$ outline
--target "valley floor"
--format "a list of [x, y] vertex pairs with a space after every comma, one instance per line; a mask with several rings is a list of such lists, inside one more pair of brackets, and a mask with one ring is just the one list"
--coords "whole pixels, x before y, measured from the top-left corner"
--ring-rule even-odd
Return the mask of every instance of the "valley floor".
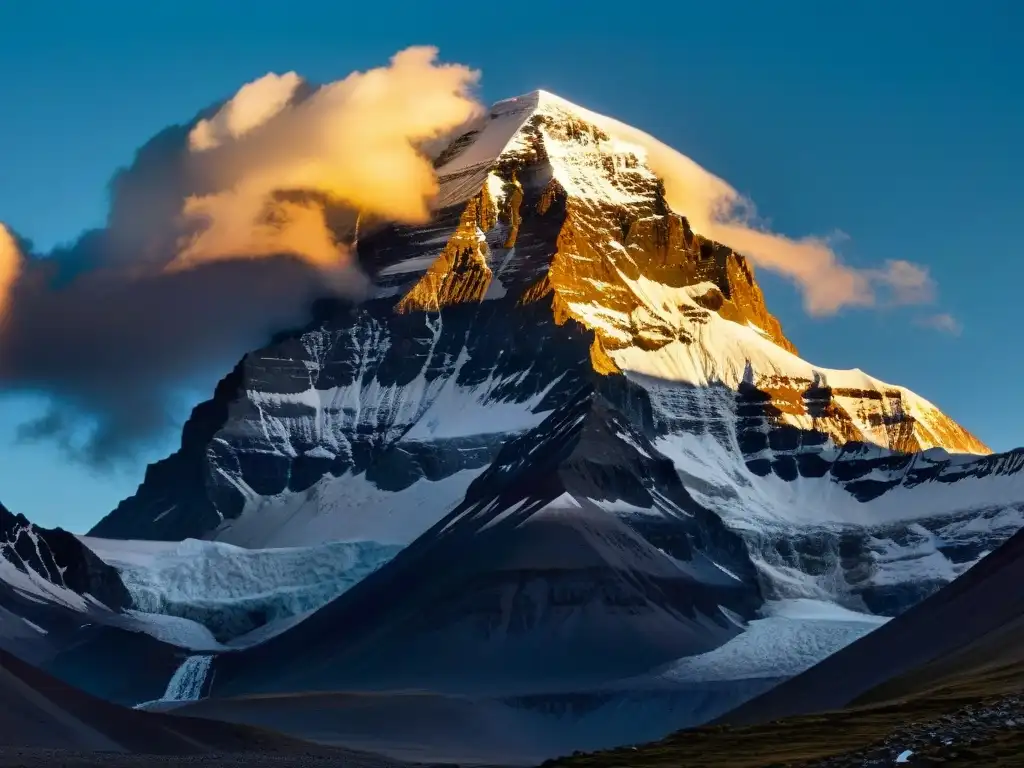
[[326, 748], [310, 744], [309, 754], [207, 753], [192, 755], [134, 755], [118, 753], [84, 752], [71, 752], [64, 750], [29, 750], [0, 747], [0, 768], [101, 768], [176, 768], [180, 766], [199, 765], [211, 768], [433, 768], [429, 765], [398, 762], [390, 758], [347, 750]]
[[119, 768], [176, 768], [180, 766], [207, 766], [211, 768], [404, 768], [403, 764], [385, 758], [340, 752], [332, 756], [322, 755], [263, 755], [248, 753], [222, 754], [200, 754], [188, 756], [140, 755], [113, 753], [88, 753], [48, 750], [35, 750], [0, 748], [0, 768]]
[[1024, 767], [1024, 665], [1013, 664], [954, 682], [939, 689], [839, 711], [785, 719], [756, 726], [713, 725], [680, 732], [654, 743], [582, 755], [544, 763], [549, 768], [782, 768], [857, 768], [892, 765], [907, 750], [906, 765]]

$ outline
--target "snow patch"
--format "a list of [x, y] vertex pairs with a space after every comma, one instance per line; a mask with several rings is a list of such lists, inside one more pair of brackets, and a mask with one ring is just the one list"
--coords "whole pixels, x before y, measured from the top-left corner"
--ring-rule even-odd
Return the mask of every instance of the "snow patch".
[[271, 541], [280, 546], [302, 545], [311, 541], [372, 542], [382, 545], [406, 545], [442, 518], [464, 498], [468, 486], [485, 468], [460, 470], [438, 481], [422, 479], [399, 491], [382, 490], [363, 475], [326, 476], [306, 491], [249, 499], [238, 519], [226, 521], [216, 534], [218, 540], [246, 547]]

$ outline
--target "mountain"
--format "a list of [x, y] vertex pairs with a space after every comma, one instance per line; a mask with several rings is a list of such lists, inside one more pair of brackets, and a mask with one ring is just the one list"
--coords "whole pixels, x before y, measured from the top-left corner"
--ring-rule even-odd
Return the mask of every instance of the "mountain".
[[[555, 410], [539, 426], [504, 445], [494, 463], [471, 484], [463, 503], [388, 563], [294, 628], [259, 646], [217, 658], [214, 691], [397, 689], [419, 686], [451, 692], [566, 690], [640, 673], [660, 664], [713, 649], [742, 631], [742, 621], [753, 618], [762, 602], [754, 568], [739, 537], [688, 497], [670, 462], [654, 453], [648, 441], [589, 391]], [[647, 503], [646, 519], [626, 524], [613, 510]]]
[[[855, 370], [829, 370], [803, 362], [766, 306], [748, 260], [692, 230], [683, 212], [669, 210], [662, 181], [646, 166], [642, 149], [607, 134], [597, 116], [543, 91], [501, 102], [438, 157], [439, 211], [429, 226], [363, 226], [356, 253], [375, 283], [372, 298], [357, 305], [322, 301], [311, 324], [247, 355], [188, 419], [179, 451], [149, 467], [139, 490], [93, 528], [91, 536], [140, 539], [211, 538], [252, 547], [302, 545], [325, 540], [363, 540], [406, 545], [462, 502], [469, 487], [495, 460], [503, 445], [585, 390], [594, 390], [673, 464], [690, 497], [743, 535], [769, 596], [825, 597], [880, 613], [895, 614], [960, 573], [1022, 524], [1024, 451], [992, 455], [978, 440], [921, 397]], [[622, 507], [620, 517], [634, 519], [637, 509]]]
[[123, 542], [78, 537], [64, 531], [44, 529], [0, 506], [0, 650], [8, 651], [77, 688], [119, 704], [131, 706], [165, 696], [175, 688], [174, 677], [197, 654], [208, 654], [262, 642], [326, 603], [392, 557], [398, 548], [364, 543], [331, 542], [314, 547], [253, 551], [218, 542]]
[[42, 528], [0, 506], [0, 651], [9, 652], [79, 688], [125, 703], [133, 703], [150, 690], [162, 691], [178, 663], [179, 648], [172, 642], [167, 642], [169, 633], [166, 620], [136, 613], [131, 593], [117, 569], [105, 562], [75, 536], [63, 530]]
[[307, 327], [284, 332], [240, 361], [185, 424], [179, 451], [149, 467], [141, 487], [91, 530], [90, 537], [139, 540], [201, 539], [258, 550], [356, 542], [382, 555], [379, 566], [330, 600], [250, 643], [197, 649], [178, 671], [199, 694], [213, 692], [226, 719], [256, 716], [253, 709], [289, 696], [373, 691], [376, 703], [412, 689], [425, 694], [414, 706], [491, 715], [496, 731], [550, 733], [556, 719], [564, 736], [531, 745], [530, 757], [649, 738], [712, 718], [810, 666], [941, 588], [998, 547], [1024, 523], [1024, 449], [996, 455], [925, 399], [859, 371], [825, 369], [802, 360], [767, 307], [747, 258], [694, 232], [683, 211], [673, 211], [641, 148], [614, 133], [605, 119], [542, 91], [502, 102], [438, 156], [439, 210], [426, 226], [398, 226], [360, 220], [356, 253], [374, 288], [364, 302], [320, 301]]
[[7, 564], [26, 576], [31, 572], [47, 582], [80, 595], [89, 595], [107, 607], [116, 610], [130, 605], [130, 597], [116, 570], [106, 564], [73, 535], [61, 529], [45, 529], [34, 525], [21, 515], [15, 515], [0, 503], [0, 556]]

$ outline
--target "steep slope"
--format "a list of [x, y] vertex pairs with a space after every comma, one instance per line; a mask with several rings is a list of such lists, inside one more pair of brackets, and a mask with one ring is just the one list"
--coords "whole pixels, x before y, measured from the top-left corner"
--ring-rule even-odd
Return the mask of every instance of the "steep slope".
[[[774, 654], [757, 643], [761, 624], [795, 601], [827, 602], [829, 610], [897, 615], [992, 552], [1024, 522], [1024, 450], [996, 455], [922, 397], [862, 373], [821, 368], [801, 359], [768, 310], [747, 259], [693, 231], [683, 211], [672, 211], [642, 149], [607, 132], [603, 118], [539, 91], [498, 105], [438, 157], [439, 207], [430, 225], [409, 227], [360, 222], [358, 257], [373, 280], [372, 297], [357, 305], [319, 302], [311, 323], [246, 356], [192, 415], [177, 453], [151, 467], [140, 489], [94, 528], [93, 536], [144, 539], [205, 538], [253, 548], [343, 541], [404, 548], [392, 561], [301, 622], [258, 646], [223, 652], [202, 684], [223, 695], [300, 690], [425, 688], [447, 695], [529, 696], [588, 695], [619, 706], [629, 685], [665, 685], [692, 700], [672, 721], [646, 716], [646, 721], [677, 727], [710, 716], [777, 681], [743, 653]], [[809, 632], [811, 650], [785, 669], [791, 675], [879, 622], [860, 620]]]
[[167, 690], [169, 680], [191, 655], [256, 644], [328, 602], [393, 555], [396, 548], [360, 544], [334, 543], [292, 550], [250, 551], [219, 543], [193, 541], [178, 544], [81, 539], [62, 530], [46, 530], [0, 507], [0, 647], [88, 692], [128, 706], [159, 697]]
[[[90, 696], [69, 686], [0, 649], [0, 758], [5, 748], [29, 748], [80, 752], [139, 753], [150, 755], [190, 755], [213, 752], [258, 753], [263, 756], [284, 755], [307, 758], [319, 755], [349, 765], [377, 766], [386, 764], [373, 756], [338, 749], [322, 748], [268, 731], [193, 718], [181, 718], [126, 709]], [[51, 765], [63, 760], [59, 752], [39, 755]], [[257, 755], [251, 754], [251, 764], [259, 764]], [[109, 755], [107, 765], [118, 765]], [[30, 752], [21, 759], [33, 758]], [[126, 759], [122, 764], [137, 764]]]
[[471, 484], [463, 503], [387, 564], [301, 624], [257, 647], [217, 658], [212, 685], [215, 692], [422, 688], [459, 693], [571, 690], [639, 673], [666, 661], [712, 649], [739, 633], [761, 604], [753, 567], [739, 537], [727, 530], [716, 516], [692, 502], [672, 468], [629, 423], [612, 412], [592, 388], [584, 388], [532, 430], [503, 446], [495, 462]]
[[852, 644], [807, 671], [723, 717], [723, 723], [750, 724], [793, 715], [838, 709], [854, 703], [871, 703], [917, 695], [994, 671], [1014, 673], [1020, 686], [1024, 686], [1024, 592], [1019, 588], [1024, 578], [1024, 529], [961, 577], [878, 630]]
[[23, 516], [14, 514], [0, 503], [0, 558], [23, 575], [34, 574], [57, 587], [82, 595], [89, 595], [107, 607], [116, 610], [130, 605], [130, 597], [116, 570], [107, 565], [73, 535], [61, 529], [44, 529], [32, 524]]
[[177, 665], [178, 648], [166, 639], [159, 616], [156, 623], [133, 611], [132, 597], [116, 569], [104, 562], [75, 536], [60, 529], [48, 531], [0, 507], [0, 651], [11, 653], [75, 685], [111, 699], [132, 703], [152, 689], [161, 690]]
[[187, 620], [204, 632], [194, 650], [218, 650], [222, 644], [243, 645], [254, 641], [253, 633], [265, 634], [322, 606], [394, 556], [399, 548], [363, 542], [330, 542], [318, 546], [262, 550], [249, 550], [218, 542], [187, 540], [181, 543], [107, 540], [83, 537], [84, 542], [106, 563], [116, 568], [130, 593], [135, 611]]
[[[817, 368], [800, 359], [767, 309], [748, 260], [692, 232], [683, 214], [669, 210], [660, 180], [645, 167], [643, 150], [606, 134], [586, 111], [542, 91], [498, 103], [482, 124], [455, 141], [436, 161], [441, 188], [438, 214], [428, 227], [370, 227], [358, 243], [359, 259], [374, 277], [377, 297], [355, 308], [325, 302], [311, 326], [248, 355], [187, 422], [179, 452], [151, 468], [137, 493], [92, 530], [95, 537], [167, 539], [209, 536], [244, 545], [299, 544], [324, 537], [410, 540], [459, 502], [471, 478], [493, 459], [503, 439], [539, 423], [587, 370], [646, 379], [657, 431], [711, 436], [697, 454], [725, 453], [726, 466], [773, 479], [823, 478], [838, 483], [836, 498], [854, 497], [848, 507], [902, 485], [915, 452], [939, 447], [951, 453], [986, 454], [985, 446], [922, 398], [862, 374]], [[999, 465], [952, 459], [956, 471], [943, 472], [934, 459], [927, 468], [934, 481], [1020, 470], [1019, 456]], [[875, 456], [836, 454], [850, 441], [883, 447]], [[432, 511], [394, 521], [394, 509], [414, 507], [429, 497]], [[334, 514], [340, 497], [360, 500], [361, 515]], [[683, 445], [675, 450], [691, 463]]]
[[[355, 307], [324, 301], [310, 325], [246, 356], [186, 424], [179, 452], [150, 468], [139, 490], [96, 526], [92, 535], [116, 538], [212, 538], [252, 547], [297, 545], [330, 539], [406, 544], [460, 503], [469, 485], [509, 438], [535, 426], [594, 373], [632, 381], [636, 425], [673, 461], [694, 498], [745, 533], [767, 579], [789, 596], [832, 596], [836, 584], [846, 604], [894, 613], [950, 579], [1004, 539], [1021, 520], [1020, 508], [1006, 506], [1024, 499], [1021, 452], [988, 457], [986, 447], [919, 396], [859, 372], [823, 369], [801, 360], [766, 307], [747, 259], [693, 232], [683, 214], [669, 210], [659, 178], [646, 167], [643, 150], [606, 133], [597, 116], [542, 91], [496, 104], [482, 123], [455, 141], [436, 161], [441, 187], [436, 218], [427, 227], [363, 226], [357, 254], [376, 285], [374, 297]], [[922, 559], [916, 575], [891, 562]]]

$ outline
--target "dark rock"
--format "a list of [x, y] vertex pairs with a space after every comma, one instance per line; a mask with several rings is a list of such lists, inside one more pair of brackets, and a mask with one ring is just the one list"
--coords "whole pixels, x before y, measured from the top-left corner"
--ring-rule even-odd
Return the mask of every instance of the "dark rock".
[[131, 598], [117, 571], [103, 562], [75, 536], [62, 529], [45, 529], [34, 525], [21, 515], [15, 515], [0, 503], [0, 556], [23, 572], [31, 571], [49, 582], [82, 595], [90, 595], [113, 610], [131, 607]]

